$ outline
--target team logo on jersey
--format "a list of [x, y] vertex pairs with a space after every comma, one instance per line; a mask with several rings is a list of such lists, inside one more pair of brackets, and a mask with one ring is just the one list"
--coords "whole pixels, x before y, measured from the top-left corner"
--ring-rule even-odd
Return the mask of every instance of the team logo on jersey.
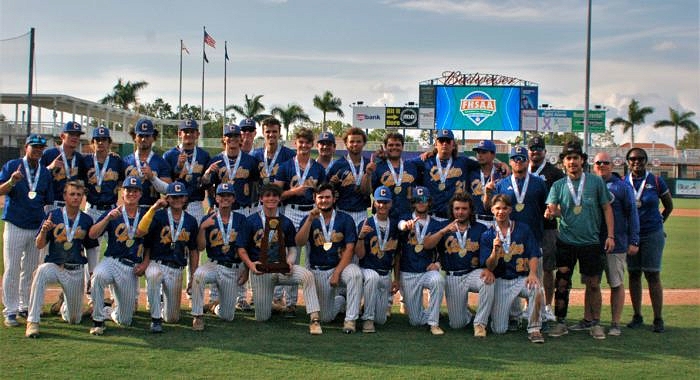
[[460, 106], [460, 112], [478, 126], [496, 113], [496, 100], [492, 98], [489, 94], [483, 91], [472, 91], [463, 99], [461, 99]]

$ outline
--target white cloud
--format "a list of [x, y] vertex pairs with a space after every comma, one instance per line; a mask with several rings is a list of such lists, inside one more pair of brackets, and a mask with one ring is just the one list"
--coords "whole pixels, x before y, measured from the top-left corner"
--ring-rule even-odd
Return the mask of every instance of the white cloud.
[[[579, 8], [584, 9], [581, 2], [563, 1], [542, 1], [532, 2], [513, 0], [502, 1], [466, 0], [461, 1], [453, 0], [387, 0], [386, 4], [400, 8], [430, 13], [446, 15], [453, 15], [469, 19], [497, 19], [531, 21], [540, 21], [544, 20], [562, 22], [571, 17], [579, 18], [580, 11], [574, 9]], [[551, 17], [554, 13], [558, 17]]]
[[654, 45], [652, 48], [655, 51], [668, 51], [673, 50], [677, 47], [675, 43], [671, 41], [664, 41]]

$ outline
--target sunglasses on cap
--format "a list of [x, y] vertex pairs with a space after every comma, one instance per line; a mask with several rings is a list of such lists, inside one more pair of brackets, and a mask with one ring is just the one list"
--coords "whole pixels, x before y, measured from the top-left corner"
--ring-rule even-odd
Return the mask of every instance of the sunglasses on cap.
[[599, 166], [603, 166], [606, 165], [604, 166], [610, 165], [611, 162], [609, 161], [595, 161], [595, 165]]

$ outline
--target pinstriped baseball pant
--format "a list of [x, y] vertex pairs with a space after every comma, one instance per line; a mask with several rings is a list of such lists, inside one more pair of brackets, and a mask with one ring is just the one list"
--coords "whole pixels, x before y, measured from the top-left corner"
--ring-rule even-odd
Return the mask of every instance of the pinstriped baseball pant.
[[15, 314], [22, 310], [27, 310], [30, 303], [30, 293], [33, 273], [37, 268], [41, 260], [40, 251], [36, 248], [35, 239], [38, 229], [26, 229], [20, 228], [5, 220], [3, 238], [3, 254], [4, 270], [2, 286], [3, 290], [3, 314], [6, 318], [9, 314]]
[[[151, 261], [145, 272], [147, 284], [147, 291], [151, 317], [155, 319], [163, 318], [166, 323], [173, 323], [178, 321], [180, 317], [180, 312], [182, 285], [182, 268], [172, 268], [153, 261]], [[163, 300], [162, 305], [160, 298], [162, 290]]]
[[[111, 318], [116, 323], [122, 325], [131, 325], [135, 304], [133, 301], [138, 295], [138, 277], [133, 273], [134, 268], [120, 262], [119, 260], [112, 257], [105, 257], [98, 265], [93, 273], [92, 282], [93, 312], [92, 317], [94, 321], [103, 321], [107, 318]], [[116, 303], [113, 308], [112, 315], [105, 316], [103, 313], [104, 293], [104, 289], [109, 286], [112, 287]]]
[[492, 307], [494, 300], [494, 284], [485, 284], [481, 277], [483, 269], [477, 269], [460, 276], [450, 275], [446, 275], [445, 294], [449, 319], [449, 324], [451, 328], [457, 329], [465, 327], [469, 322], [472, 316], [468, 309], [468, 292], [478, 292], [479, 296], [479, 303], [476, 315], [473, 323], [487, 326]]
[[[322, 270], [312, 269], [315, 281], [320, 307], [320, 318], [322, 322], [328, 322], [334, 319], [338, 314], [342, 308], [342, 304], [335, 301], [337, 287], [335, 288], [331, 286], [330, 279], [336, 269]], [[340, 276], [340, 282], [346, 285], [347, 291], [347, 299], [345, 321], [354, 321], [358, 318], [363, 285], [362, 273], [360, 269], [357, 265], [351, 263], [346, 266]]]
[[362, 316], [362, 320], [372, 320], [378, 324], [384, 324], [387, 318], [385, 312], [391, 288], [391, 283], [390, 272], [383, 276], [373, 269], [361, 268], [364, 282], [363, 286], [364, 308], [364, 312]]
[[[493, 332], [497, 334], [502, 334], [506, 332], [508, 328], [509, 316], [513, 302], [517, 297], [528, 298], [528, 312], [529, 318], [527, 330], [529, 333], [540, 330], [544, 305], [544, 295], [543, 290], [540, 286], [527, 289], [525, 275], [514, 279], [507, 279], [497, 278], [495, 284], [495, 299], [491, 313], [492, 327]], [[539, 302], [535, 301], [539, 298]]]
[[286, 275], [277, 273], [257, 274], [251, 272], [249, 276], [253, 291], [253, 298], [255, 306], [255, 315], [256, 321], [265, 321], [269, 319], [271, 315], [272, 300], [274, 288], [276, 284], [301, 284], [304, 295], [307, 314], [320, 311], [319, 299], [316, 286], [314, 282], [314, 275], [308, 270], [298, 265], [293, 265], [290, 274]]
[[218, 290], [219, 304], [214, 311], [221, 319], [228, 321], [233, 320], [235, 315], [235, 304], [239, 288], [238, 282], [240, 275], [244, 269], [244, 264], [238, 264], [231, 268], [209, 261], [199, 266], [194, 274], [192, 289], [192, 315], [199, 316], [203, 314], [204, 296], [204, 289], [207, 284], [215, 284]]
[[52, 263], [44, 263], [39, 266], [34, 275], [30, 300], [30, 306], [27, 321], [36, 323], [40, 322], [41, 309], [43, 304], [46, 286], [52, 283], [58, 283], [61, 287], [63, 291], [65, 299], [61, 308], [61, 312], [62, 318], [72, 324], [79, 324], [81, 320], [82, 314], [84, 283], [84, 269], [81, 265], [79, 269], [71, 270], [67, 270], [56, 264]]
[[[288, 286], [276, 286], [274, 292], [274, 299], [281, 300], [286, 293], [285, 303], [287, 307], [296, 305], [298, 297], [298, 285], [290, 285]], [[291, 205], [284, 206], [282, 214], [291, 220], [297, 232], [299, 230], [302, 219], [309, 214], [309, 211], [302, 211], [292, 208]], [[299, 265], [302, 252], [302, 248], [300, 245], [297, 249], [297, 256], [295, 262], [295, 264]], [[308, 263], [308, 245], [307, 243], [305, 252], [306, 258], [305, 262]]]
[[[401, 289], [405, 306], [409, 316], [409, 323], [414, 326], [418, 326], [426, 324], [433, 326], [439, 326], [440, 306], [444, 295], [445, 281], [439, 271], [428, 271], [421, 273], [401, 272]], [[423, 308], [423, 289], [429, 289], [429, 304], [427, 308]]]

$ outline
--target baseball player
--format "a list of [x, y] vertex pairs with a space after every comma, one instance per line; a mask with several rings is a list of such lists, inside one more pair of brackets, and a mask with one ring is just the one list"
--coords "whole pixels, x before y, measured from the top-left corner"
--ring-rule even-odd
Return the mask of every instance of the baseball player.
[[553, 337], [559, 337], [568, 333], [566, 321], [572, 273], [577, 261], [580, 262], [580, 273], [586, 278], [586, 288], [590, 295], [583, 307], [591, 312], [592, 322], [590, 326], [571, 326], [577, 329], [590, 329], [590, 335], [595, 339], [605, 339], [605, 331], [599, 323], [602, 302], [599, 278], [605, 263], [605, 258], [600, 242], [601, 223], [604, 216], [607, 233], [604, 249], [609, 254], [614, 248], [615, 244], [613, 211], [610, 204], [612, 199], [604, 182], [600, 177], [583, 172], [583, 164], [587, 159], [587, 155], [582, 151], [580, 142], [572, 141], [565, 144], [560, 154], [567, 176], [555, 182], [547, 198], [547, 208], [544, 214], [545, 218], [561, 217], [559, 228], [560, 235], [557, 244], [557, 263], [555, 303], [556, 326], [550, 330], [549, 335]]
[[[106, 232], [108, 241], [104, 259], [96, 267], [92, 277], [93, 312], [92, 310], [93, 327], [89, 330], [91, 335], [102, 335], [105, 330], [104, 320], [109, 319], [120, 325], [130, 325], [135, 309], [134, 299], [138, 296], [138, 277], [144, 274], [146, 266], [142, 261], [143, 255], [143, 238], [136, 237], [136, 230], [141, 218], [139, 203], [142, 191], [142, 181], [137, 177], [130, 176], [123, 180], [121, 194], [122, 206], [103, 213], [89, 231], [90, 238], [97, 239]], [[104, 303], [104, 289], [108, 287], [112, 289], [116, 304], [102, 307]]]
[[248, 154], [252, 154], [255, 136], [256, 134], [256, 120], [249, 118], [247, 118], [240, 121], [239, 125], [241, 132], [241, 151]]
[[193, 330], [200, 331], [204, 329], [203, 309], [204, 303], [204, 286], [209, 283], [214, 283], [220, 291], [212, 312], [223, 320], [230, 321], [234, 319], [235, 307], [239, 286], [244, 285], [247, 279], [247, 273], [238, 254], [237, 238], [241, 231], [245, 228], [246, 218], [232, 209], [235, 199], [233, 184], [223, 183], [216, 188], [216, 201], [218, 208], [208, 214], [201, 222], [197, 239], [198, 251], [206, 250], [209, 262], [199, 266], [194, 274], [192, 288], [192, 300]]
[[470, 172], [467, 177], [467, 184], [468, 192], [473, 195], [474, 208], [474, 212], [477, 222], [484, 224], [487, 228], [493, 224], [493, 217], [488, 209], [484, 207], [483, 198], [485, 192], [484, 187], [490, 182], [498, 182], [503, 176], [501, 172], [494, 163], [496, 147], [492, 140], [482, 140], [471, 150], [476, 152], [476, 156], [479, 166], [479, 170], [475, 170]]
[[291, 159], [296, 155], [295, 151], [280, 144], [281, 123], [273, 117], [269, 117], [262, 121], [263, 134], [265, 139], [265, 146], [254, 150], [252, 154], [260, 163], [259, 169], [262, 184], [273, 183], [281, 164]]
[[398, 270], [394, 271], [394, 281], [390, 278], [390, 273], [395, 266], [399, 237], [399, 233], [397, 224], [398, 220], [389, 217], [392, 201], [392, 190], [386, 186], [379, 186], [374, 193], [374, 204], [375, 214], [371, 217], [366, 219], [358, 225], [358, 242], [355, 246], [355, 254], [359, 259], [359, 265], [362, 271], [363, 281], [364, 312], [362, 316], [363, 322], [362, 329], [363, 333], [375, 333], [375, 322], [381, 325], [386, 322], [387, 316], [384, 312], [390, 296], [399, 289]]
[[65, 124], [60, 137], [62, 142], [60, 146], [44, 150], [40, 163], [50, 171], [53, 178], [54, 204], [47, 206], [45, 211], [48, 212], [63, 205], [63, 188], [68, 181], [79, 180], [85, 181], [86, 177], [86, 172], [83, 157], [78, 151], [80, 144], [80, 136], [85, 133], [79, 123], [70, 121]]
[[468, 308], [468, 292], [479, 292], [479, 302], [477, 312], [473, 322], [474, 336], [478, 338], [486, 337], [486, 329], [494, 298], [494, 279], [490, 272], [483, 270], [479, 260], [479, 244], [482, 233], [486, 230], [485, 225], [475, 222], [475, 217], [472, 213], [473, 201], [469, 194], [459, 193], [453, 196], [449, 203], [449, 210], [450, 222], [444, 227], [433, 234], [426, 237], [425, 246], [428, 250], [437, 246], [443, 268], [446, 274], [445, 293], [450, 327], [454, 329], [464, 328], [470, 321], [472, 316]]
[[[432, 335], [443, 335], [444, 331], [439, 326], [440, 307], [444, 293], [445, 281], [440, 272], [441, 266], [435, 249], [427, 249], [425, 245], [427, 236], [437, 233], [445, 225], [429, 215], [431, 203], [430, 191], [425, 186], [417, 186], [413, 188], [412, 199], [413, 213], [404, 215], [398, 225], [399, 230], [403, 232], [400, 238], [402, 242], [400, 254], [400, 287], [405, 307], [409, 317], [409, 323], [413, 326], [429, 325]], [[429, 289], [429, 304], [426, 310], [423, 306], [423, 289]]]
[[336, 144], [334, 135], [330, 132], [326, 131], [321, 133], [317, 139], [316, 146], [318, 153], [316, 160], [326, 171], [327, 174], [331, 165], [334, 161], [334, 157], [336, 150]]
[[382, 185], [389, 187], [393, 193], [393, 200], [390, 215], [393, 218], [397, 218], [403, 213], [411, 207], [410, 199], [413, 187], [417, 185], [419, 179], [418, 174], [418, 168], [415, 161], [402, 159], [402, 154], [404, 146], [404, 136], [396, 132], [390, 132], [384, 137], [382, 149], [384, 153], [384, 160], [377, 163], [376, 168], [372, 174], [372, 188], [376, 188]]
[[64, 186], [63, 198], [66, 204], [62, 207], [51, 211], [43, 222], [35, 240], [38, 250], [48, 246], [48, 254], [44, 259], [44, 263], [39, 266], [34, 274], [31, 291], [29, 312], [25, 335], [27, 337], [34, 338], [39, 336], [39, 326], [41, 310], [46, 286], [51, 283], [57, 283], [61, 286], [65, 299], [60, 308], [60, 313], [63, 319], [72, 324], [79, 324], [82, 316], [84, 280], [84, 265], [88, 262], [83, 250], [97, 247], [97, 241], [89, 238], [88, 232], [93, 224], [92, 218], [79, 210], [84, 196], [85, 189], [82, 181], [67, 181]]
[[39, 135], [29, 135], [25, 141], [25, 153], [23, 158], [11, 160], [4, 164], [0, 173], [0, 195], [6, 197], [2, 217], [4, 221], [3, 244], [3, 264], [4, 270], [2, 286], [3, 292], [2, 297], [4, 322], [7, 327], [18, 327], [17, 316], [27, 317], [30, 297], [31, 276], [39, 264], [40, 258], [34, 240], [44, 218], [44, 206], [53, 202], [52, 178], [50, 172], [44, 167], [39, 162], [46, 144], [46, 139]]
[[487, 230], [480, 238], [480, 260], [486, 267], [485, 271], [490, 278], [495, 277], [495, 299], [491, 313], [492, 331], [497, 334], [503, 334], [508, 330], [509, 316], [512, 304], [516, 297], [524, 297], [528, 299], [528, 311], [529, 319], [527, 329], [529, 340], [534, 343], [544, 343], [544, 338], [540, 331], [541, 325], [541, 313], [544, 300], [544, 295], [536, 272], [537, 262], [542, 255], [538, 244], [527, 224], [510, 220], [512, 208], [509, 197], [503, 193], [493, 197], [491, 211], [495, 218], [494, 228]]
[[[182, 286], [182, 271], [189, 261], [190, 277], [196, 271], [199, 260], [199, 255], [197, 249], [197, 237], [198, 229], [196, 220], [184, 210], [187, 200], [187, 190], [184, 184], [175, 182], [168, 185], [165, 199], [159, 199], [145, 214], [139, 222], [137, 236], [144, 237], [145, 252], [144, 257], [145, 274], [147, 283], [148, 300], [152, 320], [150, 329], [152, 333], [163, 333], [162, 322], [173, 323], [179, 321]], [[161, 292], [163, 297], [163, 301], [161, 306]]]
[[129, 132], [134, 142], [134, 153], [128, 155], [124, 158], [125, 176], [138, 176], [142, 181], [142, 196], [140, 201], [140, 205], [149, 206], [153, 205], [158, 199], [160, 195], [166, 193], [168, 185], [172, 181], [170, 176], [171, 170], [169, 166], [162, 157], [158, 155], [152, 150], [154, 141], [158, 136], [158, 130], [155, 129], [151, 120], [143, 118], [137, 121], [134, 126]]
[[[352, 219], [348, 214], [336, 210], [334, 206], [336, 200], [332, 185], [327, 183], [317, 187], [314, 194], [315, 206], [302, 221], [301, 226], [296, 235], [296, 246], [302, 246], [308, 243], [309, 253], [309, 264], [315, 279], [316, 288], [319, 295], [321, 321], [327, 322], [333, 320], [338, 314], [346, 303], [346, 313], [343, 328], [343, 333], [350, 334], [356, 332], [356, 322], [359, 312], [362, 290], [362, 273], [359, 267], [352, 263], [354, 248], [357, 238], [357, 231]], [[347, 288], [347, 303], [344, 297], [336, 295], [337, 288], [342, 282]]]
[[367, 209], [370, 205], [371, 183], [372, 172], [376, 169], [376, 165], [373, 161], [373, 156], [369, 160], [362, 156], [362, 152], [367, 140], [366, 134], [360, 128], [350, 128], [344, 134], [343, 138], [348, 154], [334, 161], [327, 170], [327, 180], [334, 185], [338, 193], [338, 198], [336, 206], [338, 210], [349, 214], [357, 226], [367, 218]]
[[[302, 285], [306, 304], [306, 310], [310, 318], [309, 332], [313, 335], [321, 335], [322, 331], [319, 315], [320, 307], [313, 276], [307, 269], [294, 264], [297, 253], [294, 240], [295, 230], [290, 220], [279, 213], [278, 206], [281, 196], [281, 189], [273, 184], [266, 184], [261, 187], [260, 198], [262, 210], [251, 215], [247, 219], [242, 230], [237, 239], [238, 251], [239, 256], [251, 272], [250, 279], [253, 289], [254, 302], [256, 306], [255, 315], [257, 321], [265, 321], [270, 319], [274, 286], [278, 284], [288, 284], [293, 283]], [[264, 268], [259, 269], [258, 265], [262, 264], [263, 255], [267, 257], [267, 262], [282, 262], [284, 258], [289, 267], [289, 273], [277, 273], [263, 272]]]

